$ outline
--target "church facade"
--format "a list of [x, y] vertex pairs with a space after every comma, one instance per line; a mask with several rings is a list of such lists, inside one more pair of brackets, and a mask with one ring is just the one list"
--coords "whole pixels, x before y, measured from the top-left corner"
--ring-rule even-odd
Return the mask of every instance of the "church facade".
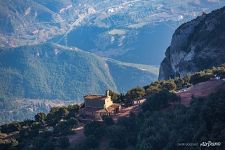
[[107, 90], [105, 95], [90, 95], [84, 96], [84, 108], [80, 109], [80, 116], [85, 119], [97, 120], [101, 120], [104, 115], [109, 116], [116, 115], [121, 109], [121, 105], [119, 104], [113, 103], [113, 102], [110, 95], [109, 96], [109, 91]]

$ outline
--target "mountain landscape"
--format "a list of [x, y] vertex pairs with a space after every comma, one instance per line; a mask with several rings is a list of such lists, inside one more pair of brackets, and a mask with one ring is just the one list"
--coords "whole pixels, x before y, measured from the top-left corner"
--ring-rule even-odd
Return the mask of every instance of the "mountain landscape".
[[220, 9], [213, 12], [209, 14], [204, 14], [191, 21], [184, 24], [177, 29], [174, 34], [172, 40], [171, 44], [166, 52], [166, 57], [163, 61], [160, 68], [159, 79], [167, 79], [172, 78], [178, 76], [183, 76], [205, 69], [215, 66], [217, 66], [225, 62], [225, 41], [225, 9], [224, 7]]
[[[54, 0], [23, 0], [13, 1], [2, 0], [0, 3], [1, 10], [0, 15], [2, 22], [0, 34], [1, 34], [0, 47], [15, 47], [42, 43], [50, 40], [62, 45], [71, 46], [103, 56], [113, 58], [117, 60], [134, 63], [153, 65], [159, 66], [165, 51], [169, 44], [174, 30], [181, 24], [200, 15], [204, 12], [209, 12], [224, 5], [225, 1], [209, 0], [185, 0], [181, 2], [173, 0], [164, 1], [162, 0], [157, 1], [153, 0], [148, 1], [136, 0], [132, 1], [120, 0], [116, 0], [112, 2], [108, 0], [101, 1], [97, 0], [62, 0], [58, 1]], [[158, 44], [159, 39], [162, 43]]]
[[[2, 50], [0, 54], [1, 74], [0, 80], [1, 84], [0, 89], [0, 95], [7, 97], [38, 99], [48, 99], [52, 100], [56, 99], [65, 100], [75, 100], [75, 102], [81, 102], [83, 95], [90, 93], [104, 93], [105, 89], [110, 89], [114, 91], [124, 91], [131, 87], [155, 80], [157, 78], [158, 70], [156, 67], [149, 67], [148, 65], [128, 64], [97, 56], [97, 55], [82, 51], [76, 48], [69, 48], [54, 44], [39, 44], [41, 45], [23, 46], [16, 48], [9, 48]], [[136, 81], [141, 75], [140, 81]], [[119, 76], [121, 72], [124, 76]], [[128, 74], [131, 78], [126, 78]]]
[[[99, 149], [144, 150], [179, 149], [192, 147], [201, 149], [206, 147], [225, 148], [224, 110], [225, 68], [225, 1], [215, 0], [186, 0], [182, 1], [170, 0], [166, 1], [162, 0], [117, 0], [113, 1], [85, 0], [2, 0], [0, 4], [0, 149], [34, 149], [49, 150], [59, 149], [78, 150]], [[87, 97], [85, 95], [91, 96], [90, 100], [105, 99], [103, 109], [99, 110], [95, 107], [86, 106]], [[86, 111], [95, 117], [100, 113], [100, 119], [84, 117], [81, 111]], [[112, 105], [106, 107], [111, 101]]]
[[[57, 149], [68, 150], [89, 150], [94, 149], [98, 150], [113, 149], [130, 149], [134, 150], [163, 149], [182, 149], [190, 146], [198, 149], [208, 147], [218, 149], [224, 149], [225, 145], [223, 142], [225, 139], [224, 133], [225, 129], [224, 125], [225, 89], [225, 63], [217, 67], [215, 67], [203, 70], [187, 77], [167, 80], [156, 81], [144, 87], [134, 88], [128, 91], [125, 95], [109, 92], [109, 98], [113, 97], [113, 102], [117, 102], [117, 105], [122, 104], [124, 105], [116, 115], [105, 115], [99, 120], [90, 120], [81, 115], [81, 111], [87, 109], [86, 104], [77, 105], [79, 104], [64, 106], [52, 107], [47, 114], [41, 112], [36, 114], [34, 118], [18, 122], [13, 122], [6, 124], [0, 126], [0, 148], [5, 150], [12, 149], [30, 149], [53, 150]], [[163, 146], [160, 142], [164, 142]]]
[[[3, 113], [1, 122], [12, 120], [12, 114], [15, 114], [14, 120], [33, 117], [31, 114], [40, 110], [47, 112], [51, 106], [56, 106], [59, 101], [63, 104], [66, 103], [82, 103], [84, 95], [95, 93], [98, 94], [103, 94], [106, 89], [110, 89], [116, 92], [120, 91], [123, 92], [132, 87], [143, 85], [157, 79], [158, 72], [158, 68], [147, 65], [127, 63], [122, 62], [111, 59], [98, 56], [92, 53], [86, 52], [76, 48], [71, 48], [55, 44], [48, 43], [42, 44], [26, 46], [22, 46], [15, 48], [0, 48], [0, 84], [0, 97], [4, 99], [1, 103]], [[25, 111], [27, 115], [16, 115], [17, 112], [24, 111], [24, 99], [27, 100], [26, 108], [32, 108]], [[17, 109], [10, 110], [13, 107], [6, 107], [10, 104], [11, 105], [15, 104]], [[45, 100], [51, 100], [54, 105], [48, 105], [48, 101], [45, 105]], [[31, 103], [30, 100], [36, 100], [36, 103]], [[13, 102], [14, 99], [18, 99], [16, 103]], [[37, 108], [33, 109], [34, 104]]]
[[[157, 79], [157, 71], [156, 67], [159, 67], [161, 61], [165, 50], [168, 46], [172, 35], [178, 25], [191, 19], [204, 12], [208, 12], [223, 5], [224, 2], [211, 1], [200, 1], [186, 0], [182, 3], [171, 0], [167, 2], [163, 1], [108, 1], [99, 2], [98, 0], [92, 1], [75, 1], [71, 0], [67, 1], [62, 0], [60, 1], [52, 0], [46, 1], [40, 0], [36, 1], [28, 0], [11, 1], [2, 0], [0, 4], [1, 9], [0, 14], [1, 25], [0, 40], [1, 51], [5, 51], [9, 48], [14, 48], [18, 50], [25, 48], [26, 49], [40, 49], [44, 45], [49, 45], [45, 43], [51, 43], [61, 45], [67, 49], [71, 48], [77, 48], [85, 52], [89, 52], [97, 55], [99, 59], [110, 58], [122, 62], [134, 64], [136, 66], [139, 64], [149, 65], [147, 72], [138, 66], [138, 70], [149, 77], [142, 80], [137, 80], [133, 83], [128, 81], [122, 83], [130, 83], [122, 87], [115, 78], [120, 78], [112, 70], [106, 76], [101, 79], [100, 76], [95, 78], [97, 87], [87, 87], [86, 93], [101, 93], [102, 89], [108, 88], [120, 92], [124, 92], [135, 86], [141, 86]], [[73, 90], [71, 96], [67, 96], [66, 91], [61, 90], [56, 92], [59, 96], [46, 96], [50, 98], [64, 99], [62, 95], [67, 98], [80, 100], [85, 92], [81, 87], [77, 93], [78, 89]], [[136, 67], [128, 69], [128, 72], [124, 72], [124, 65], [120, 67], [121, 63], [114, 64], [110, 63], [114, 71], [116, 67], [126, 74], [137, 74]], [[53, 85], [47, 85], [47, 83], [41, 83], [43, 88], [38, 87], [40, 91], [44, 91], [48, 93], [51, 88], [47, 90], [45, 88]], [[6, 91], [1, 91], [1, 96], [8, 96], [6, 89], [11, 89], [4, 87], [0, 87]], [[83, 81], [78, 74], [74, 78], [84, 83], [89, 81]], [[82, 69], [78, 65], [74, 65], [77, 70]], [[41, 94], [40, 98], [46, 98], [45, 94]], [[84, 75], [87, 76], [91, 72], [87, 71]], [[16, 86], [9, 83], [6, 86]], [[64, 88], [54, 85], [58, 88]], [[157, 43], [160, 39], [161, 43]], [[154, 69], [149, 72], [152, 67]], [[33, 93], [37, 93], [34, 89]], [[4, 77], [8, 76], [5, 73]], [[50, 82], [57, 82], [55, 81], [47, 81]], [[93, 66], [97, 68], [100, 66]]]
[[[168, 47], [173, 33], [179, 25], [194, 18], [203, 12], [207, 13], [219, 7], [225, 3], [211, 0], [207, 1], [203, 0], [198, 1], [192, 0], [186, 0], [181, 3], [173, 0], [167, 1], [144, 1], [136, 0], [132, 1], [120, 0], [113, 1], [85, 0], [47, 0], [20, 0], [16, 1], [12, 0], [1, 0], [0, 5], [0, 64], [1, 68], [0, 85], [0, 97], [5, 100], [2, 102], [3, 114], [11, 114], [9, 115], [3, 115], [2, 123], [11, 120], [20, 120], [27, 116], [33, 117], [29, 114], [37, 113], [39, 109], [47, 113], [51, 106], [56, 106], [59, 100], [61, 104], [68, 103], [83, 103], [83, 95], [92, 94], [102, 94], [107, 88], [119, 93], [123, 93], [134, 87], [147, 85], [158, 78], [160, 64], [164, 56], [164, 51]], [[6, 117], [17, 113], [20, 114], [25, 108], [29, 108], [23, 117]], [[8, 102], [10, 106], [16, 104], [18, 107], [12, 111], [7, 105]], [[50, 100], [53, 105], [43, 104], [45, 100]], [[37, 103], [30, 102], [29, 100], [36, 100]], [[27, 100], [27, 105], [23, 106]], [[36, 110], [37, 106], [42, 106]], [[16, 99], [16, 103], [12, 102]]]

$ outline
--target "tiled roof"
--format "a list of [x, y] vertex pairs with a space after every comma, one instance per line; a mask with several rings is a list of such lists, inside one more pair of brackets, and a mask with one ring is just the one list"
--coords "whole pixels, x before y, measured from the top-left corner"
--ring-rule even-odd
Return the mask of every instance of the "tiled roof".
[[88, 95], [83, 97], [85, 98], [83, 99], [90, 100], [104, 100], [108, 97], [107, 96], [97, 95]]

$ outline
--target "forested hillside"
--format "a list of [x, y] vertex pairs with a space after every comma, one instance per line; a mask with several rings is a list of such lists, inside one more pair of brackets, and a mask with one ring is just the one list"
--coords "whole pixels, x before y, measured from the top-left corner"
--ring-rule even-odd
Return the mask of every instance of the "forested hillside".
[[[3, 97], [9, 97], [39, 99], [49, 99], [72, 100], [82, 101], [82, 96], [90, 93], [103, 94], [106, 89], [110, 89], [114, 91], [118, 91], [118, 87], [124, 91], [139, 84], [143, 85], [157, 78], [158, 70], [154, 68], [146, 71], [144, 71], [139, 68], [125, 65], [121, 68], [121, 64], [111, 63], [109, 67], [107, 63], [103, 58], [90, 53], [81, 51], [75, 48], [68, 48], [53, 44], [41, 44], [43, 45], [25, 46], [17, 48], [9, 48], [0, 51], [0, 84], [0, 95]], [[143, 83], [132, 79], [127, 79], [121, 76], [119, 80], [117, 78], [119, 70], [133, 74], [133, 77], [137, 79], [138, 76], [142, 76], [142, 74], [148, 76]], [[115, 68], [110, 66], [114, 64]], [[120, 79], [125, 81], [122, 83]], [[128, 82], [131, 84], [123, 84]]]
[[111, 89], [117, 91], [116, 86], [109, 72], [109, 70], [105, 65], [105, 61], [94, 55], [89, 54], [78, 51], [63, 48], [59, 46], [48, 44], [42, 44], [44, 45], [29, 46], [25, 46], [17, 48], [11, 48], [2, 50], [0, 54], [1, 59], [0, 60], [0, 84], [0, 95], [7, 97], [29, 98], [36, 99], [59, 99], [66, 100], [70, 99], [77, 100], [81, 100], [83, 95], [90, 92], [95, 93], [100, 93], [106, 89]]
[[[115, 120], [110, 116], [104, 116], [102, 121], [82, 122], [79, 116], [79, 111], [85, 105], [70, 105], [66, 107], [54, 107], [48, 114], [42, 113], [35, 114], [35, 120], [26, 120], [22, 122], [14, 122], [7, 124], [1, 126], [0, 143], [0, 148], [5, 149], [13, 148], [22, 149], [28, 148], [45, 150], [54, 149], [82, 150], [101, 149], [135, 149], [139, 150], [160, 149], [184, 149], [188, 148], [197, 149], [208, 147], [218, 149], [224, 149], [225, 145], [223, 141], [225, 141], [224, 131], [225, 131], [224, 123], [225, 123], [224, 117], [225, 113], [224, 109], [225, 105], [225, 86], [223, 86], [207, 96], [201, 97], [192, 97], [192, 101], [187, 105], [182, 104], [182, 99], [177, 94], [177, 90], [181, 90], [198, 83], [204, 82], [210, 80], [217, 80], [225, 84], [224, 80], [225, 76], [225, 64], [220, 67], [208, 69], [183, 78], [177, 78], [173, 80], [156, 81], [142, 88], [141, 87], [133, 88], [123, 95], [110, 91], [113, 101], [122, 104], [125, 108], [133, 105], [133, 101], [139, 99], [146, 99], [144, 103], [140, 105], [138, 111], [131, 112], [129, 116], [121, 117]], [[77, 136], [83, 137], [78, 141], [73, 141], [72, 137], [76, 137], [79, 129], [85, 127]], [[221, 79], [213, 78], [215, 75]]]

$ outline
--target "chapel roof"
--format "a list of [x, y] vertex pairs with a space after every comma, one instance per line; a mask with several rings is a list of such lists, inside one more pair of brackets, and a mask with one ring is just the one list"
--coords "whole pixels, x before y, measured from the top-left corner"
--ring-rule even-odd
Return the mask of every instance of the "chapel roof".
[[88, 95], [84, 96], [84, 99], [87, 100], [104, 100], [108, 97], [107, 96], [97, 95]]

